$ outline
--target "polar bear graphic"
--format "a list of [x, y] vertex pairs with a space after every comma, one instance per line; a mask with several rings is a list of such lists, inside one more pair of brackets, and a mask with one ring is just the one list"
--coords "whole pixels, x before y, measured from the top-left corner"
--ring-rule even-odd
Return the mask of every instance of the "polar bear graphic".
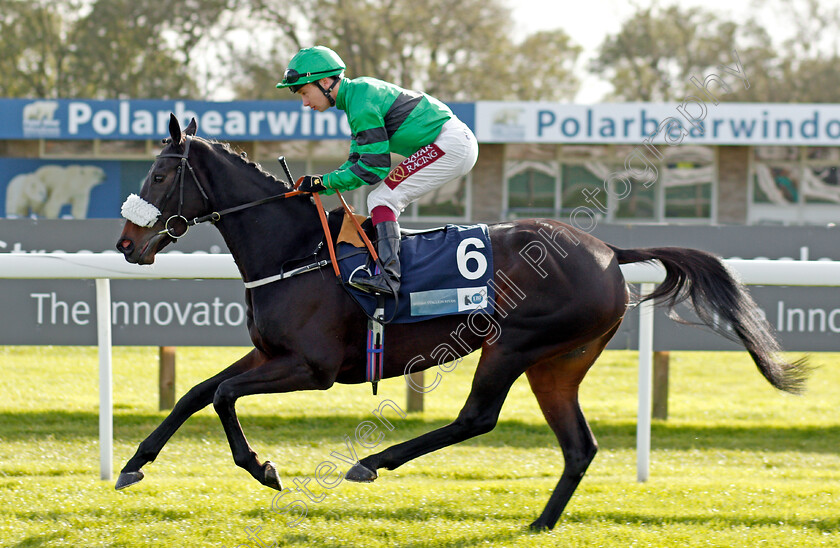
[[31, 215], [39, 215], [47, 198], [47, 187], [33, 174], [21, 174], [16, 176], [9, 182], [6, 192], [6, 216], [10, 218], [25, 217]]
[[[57, 219], [64, 204], [71, 205], [71, 216], [76, 219], [86, 219], [91, 189], [105, 180], [105, 170], [96, 166], [74, 165], [65, 166], [47, 165], [39, 168], [32, 173], [19, 175], [10, 181], [7, 191], [6, 208], [6, 216], [26, 216], [27, 212], [50, 219]], [[36, 199], [41, 196], [40, 202]]]
[[54, 119], [54, 115], [59, 105], [58, 102], [52, 101], [35, 101], [24, 106], [23, 115], [25, 121], [34, 122], [41, 122]]
[[515, 108], [509, 108], [507, 109], [502, 109], [498, 110], [493, 113], [493, 123], [496, 124], [506, 126], [517, 126], [521, 125], [520, 118], [524, 111], [523, 109]]
[[525, 137], [526, 132], [526, 128], [522, 120], [525, 110], [520, 108], [508, 108], [498, 110], [492, 113], [492, 118], [491, 133], [494, 138], [505, 139], [521, 139]]

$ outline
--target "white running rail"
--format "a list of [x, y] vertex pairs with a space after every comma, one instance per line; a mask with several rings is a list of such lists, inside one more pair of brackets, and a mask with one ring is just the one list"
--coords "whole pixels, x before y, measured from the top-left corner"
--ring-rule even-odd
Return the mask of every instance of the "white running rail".
[[[100, 475], [103, 480], [112, 480], [112, 436], [113, 426], [112, 403], [111, 313], [110, 279], [240, 279], [240, 274], [231, 256], [226, 254], [189, 254], [169, 253], [158, 255], [154, 265], [138, 266], [127, 263], [122, 255], [114, 253], [56, 253], [34, 254], [0, 253], [0, 279], [96, 279], [100, 393]], [[745, 284], [760, 285], [815, 286], [840, 286], [840, 261], [733, 260], [723, 261]], [[649, 479], [653, 340], [653, 304], [647, 301], [640, 306], [639, 351], [639, 399], [637, 425], [637, 480], [643, 482]], [[642, 294], [649, 293], [665, 276], [664, 269], [657, 264], [637, 264], [621, 266], [628, 283], [642, 283]]]

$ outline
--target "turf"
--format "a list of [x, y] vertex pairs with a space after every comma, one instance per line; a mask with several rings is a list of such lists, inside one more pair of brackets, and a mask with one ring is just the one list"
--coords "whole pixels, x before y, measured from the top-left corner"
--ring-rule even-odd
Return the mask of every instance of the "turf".
[[[635, 352], [607, 352], [584, 382], [580, 399], [601, 448], [555, 530], [535, 534], [526, 527], [541, 511], [561, 472], [562, 456], [523, 378], [514, 386], [494, 432], [420, 458], [394, 471], [383, 471], [374, 484], [340, 483], [330, 490], [308, 483], [316, 502], [305, 498], [282, 513], [272, 509], [273, 493], [234, 465], [220, 425], [210, 406], [189, 420], [145, 471], [147, 479], [125, 491], [115, 492], [112, 481], [99, 481], [97, 349], [85, 347], [0, 347], [0, 546], [99, 547], [207, 546], [390, 547], [530, 546], [607, 547], [649, 546], [778, 547], [840, 546], [840, 354], [816, 354], [811, 361], [823, 366], [814, 371], [805, 397], [777, 393], [761, 378], [745, 353], [672, 352], [670, 419], [653, 422], [651, 480], [636, 482], [635, 426], [637, 378]], [[275, 462], [286, 487], [313, 477], [319, 464], [330, 461], [347, 470], [331, 453], [347, 453], [344, 441], [387, 398], [404, 407], [406, 386], [401, 378], [381, 383], [378, 396], [372, 396], [368, 385], [339, 386], [325, 392], [256, 396], [237, 403], [245, 433], [260, 457]], [[157, 348], [114, 348], [114, 467], [117, 472], [164, 415], [157, 411]], [[467, 358], [425, 397], [425, 412], [404, 417], [386, 410], [392, 425], [375, 451], [442, 425], [454, 418], [467, 394], [475, 361]], [[244, 353], [243, 348], [178, 348], [177, 383], [179, 394]], [[305, 501], [307, 514], [302, 518], [293, 511]], [[296, 500], [292, 491], [276, 509]]]

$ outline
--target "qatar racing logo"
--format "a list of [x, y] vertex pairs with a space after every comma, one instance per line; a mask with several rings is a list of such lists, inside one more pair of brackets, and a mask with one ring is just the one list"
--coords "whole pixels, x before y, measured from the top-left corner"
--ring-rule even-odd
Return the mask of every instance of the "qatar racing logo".
[[404, 180], [424, 167], [434, 162], [446, 154], [444, 151], [433, 143], [422, 148], [404, 160], [395, 168], [391, 171], [384, 181], [387, 186], [392, 190], [398, 186]]

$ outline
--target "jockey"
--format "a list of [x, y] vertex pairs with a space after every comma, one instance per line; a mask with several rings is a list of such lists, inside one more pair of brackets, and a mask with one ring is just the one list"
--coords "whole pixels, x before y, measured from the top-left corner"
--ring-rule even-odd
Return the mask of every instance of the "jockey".
[[[397, 219], [404, 208], [425, 194], [465, 175], [471, 170], [477, 160], [478, 146], [473, 132], [440, 101], [423, 93], [403, 89], [393, 84], [369, 77], [343, 78], [345, 64], [333, 50], [322, 46], [301, 49], [292, 59], [278, 88], [289, 88], [301, 97], [304, 106], [322, 112], [333, 106], [346, 113], [352, 134], [349, 159], [336, 170], [326, 174], [304, 176], [299, 187], [302, 191], [329, 194], [339, 191], [347, 191], [385, 181], [368, 194], [367, 204], [377, 235], [376, 247], [385, 272], [377, 275], [359, 272], [352, 283], [365, 291], [376, 293], [396, 293], [400, 284], [400, 232]], [[391, 170], [391, 151], [407, 158]]]

